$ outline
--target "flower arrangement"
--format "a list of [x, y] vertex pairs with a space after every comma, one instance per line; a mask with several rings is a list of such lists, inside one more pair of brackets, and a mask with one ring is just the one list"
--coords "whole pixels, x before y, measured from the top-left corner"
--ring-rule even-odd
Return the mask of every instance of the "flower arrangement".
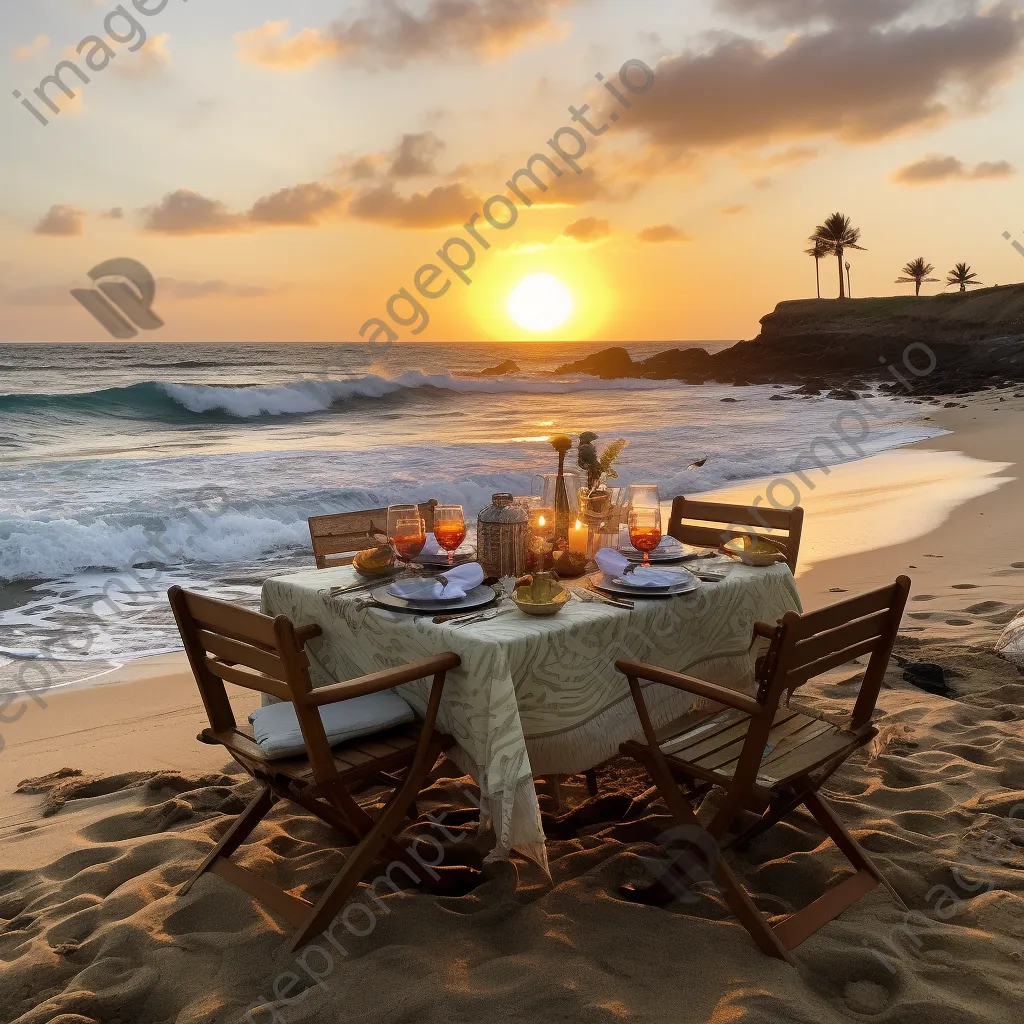
[[604, 481], [618, 478], [614, 465], [629, 444], [626, 439], [617, 439], [608, 444], [599, 456], [595, 445], [598, 435], [587, 430], [580, 435], [577, 457], [578, 464], [587, 474], [588, 486], [591, 492], [597, 489]]

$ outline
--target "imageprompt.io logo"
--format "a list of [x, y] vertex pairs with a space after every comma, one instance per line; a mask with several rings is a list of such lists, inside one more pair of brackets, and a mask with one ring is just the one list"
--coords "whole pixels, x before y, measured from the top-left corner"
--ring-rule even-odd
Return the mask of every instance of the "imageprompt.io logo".
[[136, 337], [139, 329], [154, 330], [164, 326], [164, 322], [152, 311], [155, 294], [155, 280], [147, 268], [137, 261], [127, 258], [116, 258], [100, 264], [88, 272], [88, 277], [96, 283], [96, 289], [73, 289], [70, 294], [115, 338], [124, 340]]

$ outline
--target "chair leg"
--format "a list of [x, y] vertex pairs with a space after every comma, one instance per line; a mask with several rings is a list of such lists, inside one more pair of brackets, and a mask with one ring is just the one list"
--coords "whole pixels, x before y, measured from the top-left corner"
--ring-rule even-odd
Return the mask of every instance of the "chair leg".
[[[678, 786], [669, 774], [664, 772], [656, 759], [648, 753], [643, 762], [673, 816], [680, 826], [694, 831], [694, 840], [699, 839], [697, 832], [706, 837], [708, 844], [714, 848], [714, 864], [709, 864], [714, 880], [734, 915], [764, 953], [795, 966], [795, 961], [760, 911], [756, 907], [740, 881], [724, 859], [717, 841], [702, 825]], [[672, 869], [679, 873], [673, 864]]]
[[818, 792], [813, 792], [804, 797], [803, 803], [841, 851], [856, 868], [869, 872], [889, 893], [900, 908], [905, 911], [909, 909], [897, 891], [887, 880], [869, 855], [850, 833]]
[[[356, 889], [363, 876], [386, 847], [392, 845], [402, 852], [404, 861], [412, 856], [394, 843], [392, 836], [405, 815], [407, 808], [420, 791], [433, 766], [440, 749], [439, 745], [432, 759], [428, 757], [423, 767], [417, 771], [410, 770], [401, 788], [396, 792], [372, 827], [349, 856], [341, 870], [328, 887], [305, 923], [297, 932], [290, 945], [290, 951], [296, 951], [325, 929]], [[424, 870], [422, 863], [414, 862], [418, 871]]]
[[229, 858], [244, 842], [273, 806], [274, 798], [270, 788], [263, 784], [260, 791], [238, 816], [233, 824], [213, 849], [193, 876], [184, 884], [179, 892], [179, 896], [185, 896], [194, 884], [214, 863], [219, 858]]
[[586, 780], [588, 790], [590, 797], [597, 797], [599, 794], [599, 783], [596, 769], [589, 769], [583, 773]]

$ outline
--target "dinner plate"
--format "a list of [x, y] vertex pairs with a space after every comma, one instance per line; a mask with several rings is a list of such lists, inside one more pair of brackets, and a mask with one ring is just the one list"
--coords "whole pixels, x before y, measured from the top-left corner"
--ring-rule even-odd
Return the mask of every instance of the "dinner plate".
[[700, 580], [693, 576], [667, 588], [656, 588], [629, 586], [620, 583], [615, 579], [598, 572], [591, 579], [596, 588], [607, 593], [636, 598], [659, 598], [675, 596], [692, 592], [700, 587]]
[[444, 612], [467, 611], [484, 608], [496, 602], [498, 598], [494, 589], [490, 586], [482, 584], [467, 593], [463, 598], [452, 600], [414, 600], [397, 597], [389, 593], [386, 585], [371, 591], [370, 598], [379, 606], [394, 610], [408, 612]]

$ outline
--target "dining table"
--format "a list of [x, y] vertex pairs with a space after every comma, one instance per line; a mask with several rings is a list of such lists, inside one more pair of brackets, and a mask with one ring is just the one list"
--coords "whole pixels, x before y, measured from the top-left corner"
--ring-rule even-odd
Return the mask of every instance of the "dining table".
[[[641, 734], [640, 725], [627, 683], [615, 662], [623, 658], [691, 674], [750, 694], [756, 653], [752, 631], [755, 621], [774, 622], [788, 610], [803, 610], [794, 579], [785, 563], [760, 568], [727, 561], [724, 576], [678, 597], [634, 597], [632, 608], [611, 605], [583, 589], [555, 616], [544, 618], [525, 614], [499, 589], [492, 617], [435, 623], [436, 613], [413, 614], [376, 605], [351, 566], [303, 570], [266, 579], [260, 605], [264, 614], [289, 616], [297, 625], [318, 624], [323, 633], [307, 644], [312, 686], [318, 687], [449, 651], [461, 657], [461, 666], [448, 674], [437, 727], [457, 740], [448, 755], [479, 787], [482, 828], [493, 828], [496, 843], [488, 859], [504, 859], [516, 850], [548, 870], [535, 776], [571, 775], [596, 767], [618, 754], [620, 744]], [[649, 683], [644, 694], [655, 728], [665, 725], [696, 708], [693, 696], [662, 684]], [[419, 713], [425, 708], [430, 679], [404, 685], [399, 692]]]

